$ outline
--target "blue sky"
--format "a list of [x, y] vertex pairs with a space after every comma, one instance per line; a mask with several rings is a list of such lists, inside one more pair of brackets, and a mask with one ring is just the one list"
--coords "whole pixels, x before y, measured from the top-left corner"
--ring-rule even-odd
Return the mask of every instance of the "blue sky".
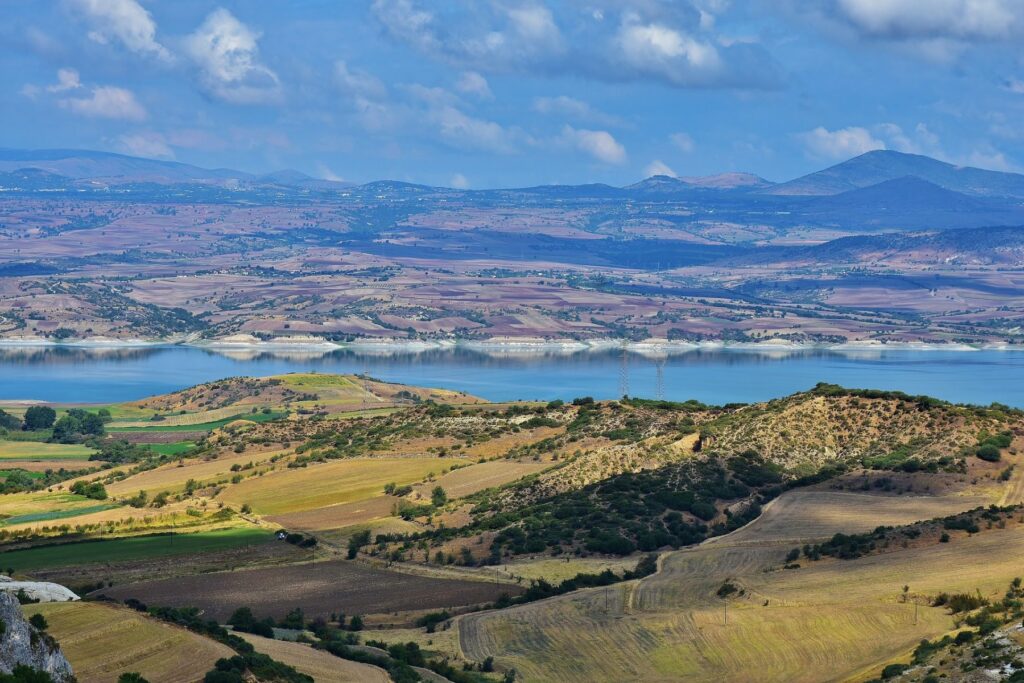
[[1003, 171], [1024, 167], [1024, 2], [1017, 0], [408, 0], [0, 0], [0, 146], [98, 149], [257, 172], [294, 168], [316, 176], [360, 182], [382, 178], [478, 188], [553, 183], [604, 182], [623, 185], [656, 172], [688, 176], [739, 169], [781, 181], [869, 150], [885, 147]]

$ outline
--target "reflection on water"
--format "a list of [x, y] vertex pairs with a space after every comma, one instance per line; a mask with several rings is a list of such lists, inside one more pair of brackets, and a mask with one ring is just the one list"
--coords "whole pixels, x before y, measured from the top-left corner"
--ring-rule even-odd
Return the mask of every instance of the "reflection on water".
[[228, 376], [276, 374], [299, 371], [342, 373], [367, 372], [381, 379], [464, 390], [493, 400], [570, 398], [585, 395], [608, 399], [622, 394], [683, 400], [693, 398], [711, 403], [746, 402], [766, 399], [808, 388], [823, 380], [853, 387], [885, 388], [932, 395], [955, 401], [987, 404], [996, 401], [1024, 408], [1024, 351], [831, 350], [827, 349], [650, 349], [624, 354], [620, 349], [589, 350], [541, 349], [531, 352], [458, 347], [413, 350], [394, 347], [363, 349], [247, 348], [202, 348], [158, 346], [123, 348], [41, 347], [0, 347], [0, 399], [34, 399], [68, 402], [107, 402], [134, 399]]

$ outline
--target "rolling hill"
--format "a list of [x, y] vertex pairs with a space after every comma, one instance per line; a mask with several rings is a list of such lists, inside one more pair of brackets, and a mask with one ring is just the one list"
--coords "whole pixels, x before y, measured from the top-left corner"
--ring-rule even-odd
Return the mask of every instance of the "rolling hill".
[[975, 196], [1024, 198], [1024, 175], [958, 166], [921, 155], [903, 153], [889, 150], [878, 150], [866, 153], [828, 168], [769, 188], [763, 193], [774, 195], [797, 196], [833, 195], [908, 176], [919, 178], [947, 189]]

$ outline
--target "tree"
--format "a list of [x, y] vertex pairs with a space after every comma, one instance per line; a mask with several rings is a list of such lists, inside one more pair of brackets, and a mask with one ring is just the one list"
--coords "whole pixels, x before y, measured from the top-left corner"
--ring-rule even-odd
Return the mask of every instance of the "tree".
[[29, 619], [29, 623], [35, 628], [40, 631], [45, 631], [48, 627], [48, 623], [43, 615], [39, 613], [34, 613]]
[[351, 619], [349, 623], [348, 629], [351, 631], [361, 631], [363, 628], [363, 618], [359, 615], [354, 615]]
[[16, 416], [12, 415], [1, 409], [0, 410], [0, 429], [15, 430], [20, 430], [22, 426], [22, 422]]
[[32, 431], [50, 428], [54, 423], [56, 419], [56, 411], [52, 408], [48, 406], [31, 406], [25, 411], [24, 428]]
[[120, 675], [117, 683], [150, 683], [142, 675], [136, 672], [125, 672]]
[[437, 486], [432, 490], [431, 497], [432, 504], [436, 507], [441, 507], [447, 502], [448, 498], [446, 493], [443, 487]]

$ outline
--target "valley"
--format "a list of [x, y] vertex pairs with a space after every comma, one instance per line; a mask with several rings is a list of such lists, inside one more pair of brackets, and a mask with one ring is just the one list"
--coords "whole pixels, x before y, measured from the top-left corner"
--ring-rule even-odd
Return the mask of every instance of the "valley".
[[[0, 446], [51, 465], [43, 470], [10, 466], [0, 484], [0, 566], [19, 580], [49, 581], [72, 588], [84, 601], [38, 607], [84, 680], [113, 680], [118, 665], [81, 629], [119, 629], [136, 619], [154, 651], [169, 652], [199, 638], [207, 652], [240, 647], [188, 615], [269, 635], [237, 616], [242, 607], [283, 635], [305, 630], [311, 646], [252, 638], [257, 650], [296, 668], [323, 672], [325, 657], [344, 657], [338, 680], [387, 675], [428, 666], [450, 681], [661, 680], [744, 679], [756, 670], [761, 680], [818, 680], [826, 668], [837, 680], [869, 675], [907, 658], [919, 641], [963, 629], [962, 619], [937, 602], [939, 594], [971, 593], [994, 603], [1021, 570], [1024, 414], [1004, 406], [977, 407], [895, 392], [855, 390], [829, 385], [763, 403], [724, 406], [638, 399], [491, 403], [468, 394], [382, 382], [368, 377], [306, 373], [259, 378], [235, 377], [129, 403], [78, 407], [4, 406], [8, 427]], [[124, 656], [151, 681], [182, 680], [139, 651]], [[70, 445], [54, 443], [54, 435], [70, 431]]]

